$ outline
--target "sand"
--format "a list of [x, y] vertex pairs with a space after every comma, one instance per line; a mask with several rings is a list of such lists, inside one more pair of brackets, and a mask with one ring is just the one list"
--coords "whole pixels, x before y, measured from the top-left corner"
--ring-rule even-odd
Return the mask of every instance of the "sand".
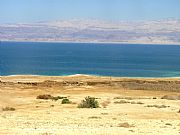
[[[79, 75], [63, 77], [33, 76], [29, 76], [10, 76], [0, 77], [0, 131], [0, 135], [12, 134], [17, 135], [21, 134], [26, 135], [81, 135], [79, 134], [88, 135], [96, 134], [99, 135], [165, 135], [180, 135], [180, 113], [178, 112], [180, 108], [180, 100], [174, 100], [160, 99], [165, 95], [180, 95], [180, 78], [148, 78], [126, 78], [106, 77], [102, 77], [83, 75]], [[77, 108], [78, 105], [85, 96], [92, 96], [97, 98], [97, 100], [100, 104], [100, 108], [89, 109], [87, 108]], [[73, 103], [71, 104], [61, 104], [61, 100], [56, 101], [39, 99], [35, 98], [41, 94], [50, 94], [53, 96], [67, 96]], [[9, 106], [15, 108], [15, 111], [3, 111], [1, 108]]]

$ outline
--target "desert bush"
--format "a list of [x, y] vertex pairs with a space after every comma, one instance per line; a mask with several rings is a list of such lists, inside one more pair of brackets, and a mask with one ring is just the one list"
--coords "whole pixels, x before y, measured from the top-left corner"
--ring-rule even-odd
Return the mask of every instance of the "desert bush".
[[70, 104], [71, 102], [68, 98], [64, 98], [61, 103], [64, 104]]
[[64, 99], [68, 97], [64, 97], [58, 96], [56, 97], [52, 97], [52, 100], [56, 101], [60, 99]]
[[171, 123], [167, 123], [164, 125], [171, 126], [173, 125]]
[[1, 109], [3, 110], [1, 111], [15, 111], [15, 108], [11, 107], [6, 107]]
[[81, 101], [81, 102], [78, 106], [78, 108], [98, 108], [99, 106], [98, 100], [97, 102], [95, 97], [93, 97], [87, 96], [89, 97], [85, 97], [85, 99]]
[[43, 95], [38, 95], [36, 99], [42, 99], [46, 100], [54, 98], [50, 95], [46, 94]]

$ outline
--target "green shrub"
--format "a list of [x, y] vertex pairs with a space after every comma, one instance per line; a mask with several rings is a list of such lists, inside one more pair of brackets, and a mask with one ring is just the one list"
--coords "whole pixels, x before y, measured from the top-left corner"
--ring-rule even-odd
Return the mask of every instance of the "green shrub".
[[11, 107], [6, 107], [1, 109], [3, 110], [1, 111], [15, 111], [15, 108]]
[[70, 104], [71, 102], [69, 99], [65, 98], [62, 100], [62, 104]]
[[93, 97], [87, 96], [89, 97], [85, 97], [85, 99], [81, 101], [81, 102], [78, 106], [78, 108], [98, 108], [99, 106], [98, 100], [97, 102], [95, 97]]

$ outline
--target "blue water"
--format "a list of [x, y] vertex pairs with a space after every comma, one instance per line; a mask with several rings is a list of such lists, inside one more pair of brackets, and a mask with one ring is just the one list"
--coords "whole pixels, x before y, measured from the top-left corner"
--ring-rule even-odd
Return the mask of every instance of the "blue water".
[[121, 44], [117, 45], [113, 44], [102, 44], [80, 43], [46, 43], [24, 42], [0, 42], [0, 76], [9, 75], [29, 74], [38, 75], [49, 75], [56, 76], [78, 74], [86, 74], [108, 76], [133, 77], [180, 77], [180, 46], [170, 45], [151, 45]]

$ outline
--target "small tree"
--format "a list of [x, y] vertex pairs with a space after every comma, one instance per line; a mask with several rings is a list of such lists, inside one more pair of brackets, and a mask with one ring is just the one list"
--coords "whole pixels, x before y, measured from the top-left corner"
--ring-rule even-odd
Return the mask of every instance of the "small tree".
[[97, 102], [95, 97], [93, 97], [87, 96], [89, 97], [85, 97], [85, 99], [81, 101], [81, 102], [78, 106], [78, 108], [98, 108], [99, 106], [98, 100]]

